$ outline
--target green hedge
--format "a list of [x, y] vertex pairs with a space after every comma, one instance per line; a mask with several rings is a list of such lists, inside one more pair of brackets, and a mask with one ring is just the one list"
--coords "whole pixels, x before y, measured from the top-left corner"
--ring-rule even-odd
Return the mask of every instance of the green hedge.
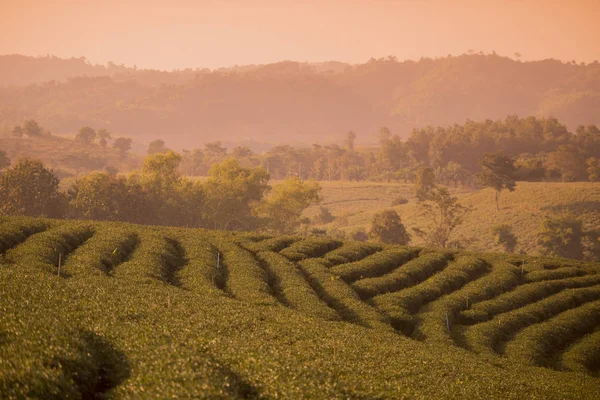
[[419, 255], [418, 250], [406, 248], [389, 248], [382, 251], [375, 253], [357, 261], [335, 266], [331, 268], [331, 272], [339, 276], [345, 281], [349, 283], [353, 282], [359, 279], [381, 276], [399, 267], [405, 263]]
[[357, 281], [352, 284], [353, 289], [364, 299], [368, 299], [380, 294], [397, 291], [414, 285], [426, 279], [435, 273], [445, 268], [450, 260], [452, 255], [445, 253], [439, 253], [431, 252], [410, 261], [402, 265], [385, 275], [378, 277], [367, 278]]

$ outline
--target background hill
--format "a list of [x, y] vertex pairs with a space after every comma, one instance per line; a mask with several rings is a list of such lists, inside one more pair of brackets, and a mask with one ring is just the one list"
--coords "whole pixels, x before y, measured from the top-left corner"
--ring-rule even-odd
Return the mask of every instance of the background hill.
[[[494, 240], [492, 229], [495, 225], [510, 224], [518, 240], [517, 251], [522, 250], [528, 254], [539, 254], [541, 248], [537, 243], [537, 233], [544, 217], [570, 214], [583, 220], [587, 229], [600, 228], [600, 187], [597, 183], [585, 182], [570, 183], [564, 182], [518, 182], [514, 192], [503, 191], [500, 198], [500, 212], [495, 211], [494, 191], [488, 188], [480, 190], [465, 188], [450, 188], [451, 192], [458, 197], [460, 203], [473, 209], [465, 218], [465, 222], [456, 228], [456, 237], [467, 239], [476, 239], [467, 245], [468, 249], [476, 251], [504, 251]], [[321, 182], [323, 201], [320, 206], [313, 206], [304, 211], [308, 217], [317, 215], [321, 206], [327, 207], [336, 218], [333, 222], [319, 226], [325, 229], [338, 229], [348, 233], [364, 227], [368, 232], [374, 214], [390, 208], [396, 210], [409, 231], [413, 228], [423, 228], [427, 220], [419, 213], [413, 184], [357, 183], [333, 183]], [[392, 202], [400, 197], [408, 200], [407, 204], [391, 206]], [[414, 234], [411, 244], [422, 245], [422, 240]]]
[[173, 148], [193, 148], [212, 140], [236, 140], [248, 138], [277, 144], [293, 140], [302, 143], [334, 141], [349, 130], [357, 131], [359, 143], [373, 143], [378, 139], [375, 132], [383, 125], [405, 137], [413, 127], [462, 123], [467, 119], [479, 120], [504, 118], [508, 114], [543, 116], [555, 116], [572, 130], [580, 124], [600, 123], [597, 111], [600, 106], [600, 64], [579, 65], [552, 60], [521, 62], [496, 55], [473, 54], [454, 57], [400, 62], [392, 58], [373, 60], [363, 64], [351, 65], [333, 62], [316, 64], [285, 62], [210, 70], [157, 71], [141, 70], [111, 64], [107, 67], [89, 65], [83, 58], [66, 60], [49, 57], [0, 56], [0, 127], [6, 132], [25, 118], [34, 118], [54, 133], [71, 133], [86, 125], [133, 137], [135, 141], [162, 138]]

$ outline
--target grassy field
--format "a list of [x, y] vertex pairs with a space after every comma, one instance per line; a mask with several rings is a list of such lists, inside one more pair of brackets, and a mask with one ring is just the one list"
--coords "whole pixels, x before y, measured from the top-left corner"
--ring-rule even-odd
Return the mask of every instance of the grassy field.
[[[587, 228], [600, 228], [600, 184], [587, 182], [565, 183], [519, 182], [514, 192], [503, 191], [500, 198], [500, 212], [495, 211], [494, 191], [490, 189], [477, 190], [449, 188], [457, 196], [461, 204], [471, 207], [473, 211], [465, 218], [465, 223], [456, 230], [457, 237], [476, 239], [467, 247], [474, 251], [502, 251], [500, 247], [494, 243], [491, 227], [500, 224], [510, 224], [519, 241], [517, 251], [523, 250], [528, 254], [538, 254], [540, 250], [536, 236], [541, 222], [546, 215], [559, 215], [565, 213], [571, 213], [582, 218]], [[336, 227], [347, 232], [364, 227], [368, 231], [373, 214], [387, 208], [393, 208], [398, 212], [410, 232], [414, 227], [422, 228], [426, 220], [418, 213], [413, 184], [356, 183], [334, 183], [322, 182], [323, 207], [328, 207], [337, 220], [321, 227], [325, 228]], [[391, 207], [392, 200], [399, 197], [403, 197], [410, 201], [406, 204]], [[313, 206], [306, 211], [306, 216], [314, 216], [318, 211], [318, 206]], [[422, 241], [414, 235], [412, 244], [421, 245]]]
[[280, 237], [176, 228], [145, 227], [125, 224], [7, 218], [0, 218], [0, 399], [39, 398], [313, 398], [392, 399], [409, 398], [596, 399], [600, 397], [600, 265], [563, 260], [456, 252], [340, 241], [318, 238]]

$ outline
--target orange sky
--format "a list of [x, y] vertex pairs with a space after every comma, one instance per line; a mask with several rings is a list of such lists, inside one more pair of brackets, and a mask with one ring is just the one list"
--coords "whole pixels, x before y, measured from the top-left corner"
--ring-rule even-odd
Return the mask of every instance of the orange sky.
[[84, 56], [93, 63], [115, 62], [137, 67], [163, 69], [229, 66], [285, 60], [312, 61], [337, 60], [351, 62], [365, 62], [371, 57], [395, 56], [402, 60], [465, 53], [470, 49], [512, 56], [516, 52], [520, 52], [525, 60], [551, 58], [589, 62], [600, 58], [600, 0], [306, 0], [298, 1], [276, 0], [174, 0], [170, 1], [138, 0], [0, 0], [0, 54], [55, 55], [61, 57]]

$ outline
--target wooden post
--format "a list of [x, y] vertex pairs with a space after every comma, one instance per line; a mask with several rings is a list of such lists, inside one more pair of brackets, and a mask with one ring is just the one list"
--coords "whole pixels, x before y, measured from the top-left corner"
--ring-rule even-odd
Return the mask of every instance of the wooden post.
[[58, 275], [60, 278], [61, 263], [62, 253], [59, 253], [58, 262]]
[[448, 314], [448, 312], [446, 312], [446, 323], [448, 332], [450, 332], [450, 324]]

